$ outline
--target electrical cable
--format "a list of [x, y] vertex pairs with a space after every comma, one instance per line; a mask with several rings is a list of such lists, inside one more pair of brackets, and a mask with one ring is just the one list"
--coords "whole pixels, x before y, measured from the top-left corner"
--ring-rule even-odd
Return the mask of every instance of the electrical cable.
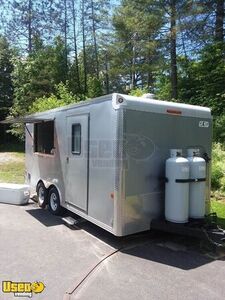
[[[71, 295], [88, 279], [99, 266], [105, 261], [116, 254], [117, 253], [126, 248], [124, 244], [123, 246], [122, 246], [110, 253], [105, 256], [88, 271], [82, 278], [82, 279], [77, 282], [74, 286], [67, 290], [64, 296], [63, 300], [69, 300], [71, 299]], [[137, 237], [143, 237], [143, 235], [146, 236], [146, 233], [142, 233], [144, 234], [138, 234], [131, 236], [127, 237], [125, 241], [133, 240]]]
[[94, 265], [80, 281], [73, 287], [66, 292], [64, 296], [63, 300], [67, 300], [71, 299], [71, 295], [78, 289], [93, 272], [106, 260], [117, 253], [123, 249], [123, 247], [122, 247], [115, 250], [101, 259], [98, 263]]

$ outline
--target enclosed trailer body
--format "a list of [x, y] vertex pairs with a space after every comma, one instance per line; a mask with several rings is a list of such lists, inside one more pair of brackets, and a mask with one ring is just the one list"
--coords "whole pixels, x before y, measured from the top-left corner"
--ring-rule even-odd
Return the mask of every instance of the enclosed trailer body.
[[[210, 158], [211, 152], [212, 119], [210, 109], [197, 106], [141, 98], [117, 94], [112, 94], [84, 102], [25, 117], [26, 129], [26, 181], [34, 190], [39, 182], [43, 182], [47, 189], [53, 186], [57, 188], [60, 198], [61, 206], [94, 223], [117, 236], [122, 236], [150, 229], [152, 220], [164, 216], [165, 164], [171, 148], [182, 148], [185, 156], [188, 148], [199, 148], [201, 156], [207, 154]], [[208, 165], [206, 201], [209, 201], [210, 185], [210, 166]]]

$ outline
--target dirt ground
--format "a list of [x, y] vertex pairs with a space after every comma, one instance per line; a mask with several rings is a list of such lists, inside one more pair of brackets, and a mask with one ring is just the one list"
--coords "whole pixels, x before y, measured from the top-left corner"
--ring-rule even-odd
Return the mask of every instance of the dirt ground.
[[24, 156], [20, 154], [13, 152], [0, 152], [0, 165], [1, 163], [16, 162], [23, 162], [24, 160]]

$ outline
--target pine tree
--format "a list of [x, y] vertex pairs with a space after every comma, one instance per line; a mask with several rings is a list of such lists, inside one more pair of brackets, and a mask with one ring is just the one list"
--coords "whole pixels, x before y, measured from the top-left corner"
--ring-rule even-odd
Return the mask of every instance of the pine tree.
[[33, 49], [31, 55], [23, 59], [19, 56], [15, 62], [14, 76], [14, 100], [12, 110], [12, 115], [23, 115], [27, 113], [30, 107], [37, 97], [38, 98], [50, 95], [55, 92], [55, 86], [61, 82], [66, 84], [67, 76], [67, 69], [65, 59], [65, 52], [66, 50], [62, 38], [57, 38], [53, 46], [45, 46], [41, 40], [37, 38], [33, 45]]
[[60, 26], [61, 10], [59, 10], [59, 4], [60, 0], [48, 1], [50, 0], [9, 0], [1, 0], [2, 2], [1, 8], [3, 12], [4, 31], [9, 41], [17, 47], [24, 54], [32, 52], [34, 38], [37, 36], [41, 37], [42, 39], [49, 42], [53, 42], [55, 36], [58, 35], [57, 32]]
[[77, 37], [77, 17], [75, 5], [75, 0], [71, 0], [71, 7], [73, 24], [73, 35], [74, 53], [74, 62], [76, 74], [77, 82], [78, 91], [80, 91], [81, 93], [80, 76], [79, 63], [78, 58], [78, 54]]
[[13, 54], [11, 48], [10, 50], [9, 44], [6, 38], [2, 36], [0, 36], [0, 119], [4, 119], [8, 114], [10, 108], [12, 104], [13, 93], [12, 76], [13, 67], [12, 58]]
[[113, 44], [110, 51], [113, 56], [113, 60], [111, 63], [111, 74], [116, 74], [117, 72], [124, 87], [127, 85], [131, 88], [135, 88], [138, 86], [152, 85], [154, 80], [153, 79], [159, 57], [157, 49], [159, 45], [158, 32], [162, 25], [163, 20], [162, 17], [161, 8], [155, 5], [155, 1], [147, 0], [143, 0], [137, 3], [136, 1], [132, 0], [131, 1], [123, 0], [121, 6], [116, 11], [113, 18], [113, 22], [115, 29], [115, 36]]
[[177, 84], [178, 80], [177, 75], [177, 29], [177, 9], [176, 4], [177, 6], [177, 1], [175, 0], [171, 0], [169, 4], [170, 8], [170, 51], [171, 71], [171, 86], [172, 98], [177, 99], [178, 97], [178, 88]]
[[83, 90], [86, 95], [87, 91], [87, 68], [86, 51], [86, 30], [85, 7], [85, 0], [81, 0], [81, 19], [82, 37], [82, 53], [83, 69], [82, 67], [83, 73], [83, 86], [84, 86]]
[[224, 23], [224, 15], [225, 17], [224, 4], [225, 4], [224, 0], [216, 0], [216, 13], [215, 30], [215, 40], [218, 42], [223, 42], [224, 36], [224, 31], [223, 27]]

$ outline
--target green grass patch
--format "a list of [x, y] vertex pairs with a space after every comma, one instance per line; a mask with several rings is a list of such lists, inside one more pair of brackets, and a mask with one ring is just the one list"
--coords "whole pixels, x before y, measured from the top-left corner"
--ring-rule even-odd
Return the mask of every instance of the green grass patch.
[[1, 153], [0, 158], [0, 182], [11, 183], [24, 183], [25, 166], [24, 159], [24, 153], [9, 153], [5, 152], [7, 153]]
[[211, 210], [212, 212], [216, 212], [218, 217], [218, 223], [221, 227], [225, 229], [225, 203], [224, 201], [212, 200], [211, 203]]

